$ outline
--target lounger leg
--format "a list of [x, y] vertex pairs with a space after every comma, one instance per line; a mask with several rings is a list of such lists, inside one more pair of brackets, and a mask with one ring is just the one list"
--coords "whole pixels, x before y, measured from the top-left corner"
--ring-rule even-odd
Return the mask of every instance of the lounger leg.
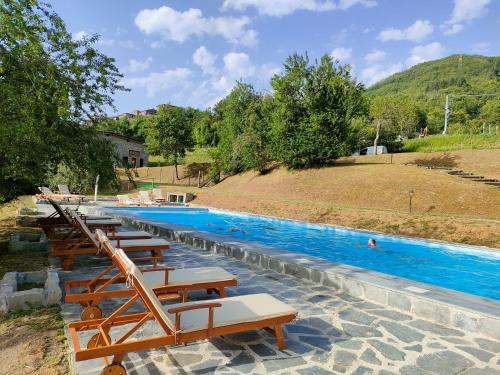
[[286, 349], [286, 345], [285, 341], [284, 336], [281, 325], [277, 325], [274, 327], [275, 335], [275, 336], [277, 340], [277, 345], [280, 350], [282, 350]]
[[221, 287], [217, 290], [216, 290], [221, 298], [226, 298], [227, 294], [226, 296], [225, 288], [223, 287]]
[[62, 268], [64, 270], [72, 270], [74, 266], [74, 259], [71, 257], [60, 257]]
[[211, 295], [213, 291], [212, 289], [206, 289], [207, 293], [207, 294]]

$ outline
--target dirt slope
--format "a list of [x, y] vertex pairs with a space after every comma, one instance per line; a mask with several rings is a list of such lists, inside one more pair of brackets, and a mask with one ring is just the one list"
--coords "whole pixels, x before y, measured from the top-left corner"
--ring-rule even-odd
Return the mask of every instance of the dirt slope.
[[[500, 150], [480, 151], [471, 150], [451, 153], [395, 154], [391, 165], [389, 155], [373, 156], [341, 159], [332, 167], [299, 171], [289, 171], [284, 168], [275, 169], [266, 175], [250, 172], [230, 177], [213, 187], [201, 189], [174, 187], [165, 187], [164, 190], [190, 190], [198, 196], [194, 204], [338, 225], [375, 230], [389, 233], [409, 235], [482, 245], [500, 247], [500, 189], [448, 175], [444, 171], [418, 167], [412, 163], [426, 161], [439, 162], [451, 167], [500, 178]], [[408, 194], [410, 190], [414, 190], [412, 215], [408, 214]]]

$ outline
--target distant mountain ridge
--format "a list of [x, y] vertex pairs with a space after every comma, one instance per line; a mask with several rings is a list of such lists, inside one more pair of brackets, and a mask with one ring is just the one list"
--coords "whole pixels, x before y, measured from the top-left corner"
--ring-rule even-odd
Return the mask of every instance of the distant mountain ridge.
[[455, 54], [441, 59], [430, 61], [416, 65], [404, 71], [392, 75], [366, 89], [369, 96], [404, 95], [414, 97], [434, 97], [441, 94], [452, 93], [477, 93], [500, 92], [500, 56], [491, 57], [476, 55]]

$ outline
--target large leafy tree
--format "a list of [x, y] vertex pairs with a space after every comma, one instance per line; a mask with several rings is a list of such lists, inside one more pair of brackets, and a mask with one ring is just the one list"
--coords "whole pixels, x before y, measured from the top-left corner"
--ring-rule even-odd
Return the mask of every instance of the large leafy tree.
[[[103, 116], [105, 106], [113, 106], [112, 93], [123, 88], [117, 84], [121, 76], [114, 64], [114, 60], [98, 52], [93, 46], [99, 37], [92, 36], [75, 42], [67, 31], [64, 22], [51, 10], [50, 6], [35, 0], [0, 0], [0, 199], [7, 199], [19, 193], [30, 192], [37, 185], [45, 182], [48, 174], [56, 170], [61, 163], [92, 174], [101, 174], [102, 182], [107, 183], [114, 178], [112, 154], [114, 149], [106, 142], [97, 138], [94, 131], [81, 125], [84, 119]], [[93, 157], [96, 151], [102, 158], [97, 160]]]
[[272, 115], [272, 139], [274, 155], [277, 160], [292, 168], [304, 168], [323, 165], [346, 153], [347, 149], [348, 130], [352, 119], [366, 112], [366, 103], [363, 95], [364, 89], [362, 85], [357, 83], [351, 77], [349, 67], [341, 65], [326, 54], [317, 62], [311, 65], [307, 56], [295, 54], [288, 58], [284, 65], [283, 73], [272, 78], [271, 83], [275, 93], [275, 108]]
[[231, 93], [214, 107], [214, 121], [219, 140], [215, 154], [216, 167], [225, 174], [234, 174], [250, 169], [264, 170], [268, 159], [268, 152], [267, 148], [269, 129], [268, 120], [265, 115], [262, 96], [254, 90], [252, 86], [241, 82], [237, 82]]
[[195, 110], [188, 108], [186, 109], [169, 105], [161, 105], [156, 115], [150, 118], [149, 129], [146, 140], [149, 151], [153, 154], [162, 156], [167, 159], [171, 159], [175, 167], [176, 178], [179, 179], [178, 170], [178, 164], [180, 159], [186, 155], [186, 152], [192, 150], [194, 144], [193, 135], [193, 119]]

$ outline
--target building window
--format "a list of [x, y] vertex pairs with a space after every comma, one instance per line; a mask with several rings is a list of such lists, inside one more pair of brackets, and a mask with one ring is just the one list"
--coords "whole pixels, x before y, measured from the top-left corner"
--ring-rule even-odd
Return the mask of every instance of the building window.
[[123, 156], [122, 161], [123, 159], [123, 164], [126, 168], [128, 165], [128, 158], [127, 156]]
[[144, 165], [144, 161], [141, 157], [140, 160], [140, 165], [138, 166], [143, 167]]

